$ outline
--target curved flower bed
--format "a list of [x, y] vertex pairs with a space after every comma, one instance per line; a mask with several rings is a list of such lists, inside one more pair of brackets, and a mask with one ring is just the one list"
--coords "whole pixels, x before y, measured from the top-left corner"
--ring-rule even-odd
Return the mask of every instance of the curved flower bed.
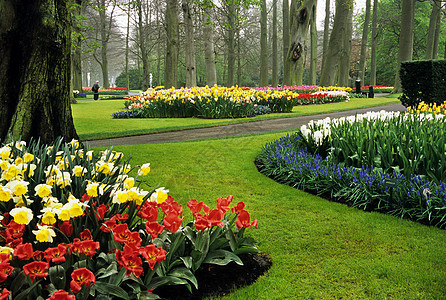
[[145, 183], [140, 179], [150, 173], [150, 164], [131, 167], [129, 160], [125, 160], [122, 154], [109, 149], [96, 155], [87, 149], [82, 149], [76, 140], [66, 144], [60, 140], [48, 147], [33, 141], [28, 147], [24, 142], [10, 143], [0, 148], [0, 205], [1, 209], [0, 242], [0, 286], [3, 298], [19, 299], [87, 299], [101, 297], [105, 299], [157, 299], [156, 289], [165, 285], [185, 285], [190, 290], [199, 288], [194, 273], [203, 266], [216, 265], [225, 265], [231, 262], [243, 264], [238, 255], [257, 252], [256, 241], [244, 235], [245, 229], [252, 226], [257, 227], [257, 220], [252, 220], [242, 201], [231, 207], [232, 196], [217, 199], [215, 209], [193, 199], [186, 203], [194, 219], [186, 223], [182, 205], [178, 204], [165, 188], [152, 188], [148, 191], [141, 189]]
[[[149, 90], [140, 96], [126, 97], [125, 107], [132, 113], [117, 112], [112, 115], [115, 118], [137, 118], [192, 117], [215, 118], [230, 118], [249, 117], [265, 113], [273, 112], [278, 113], [287, 112], [291, 112], [295, 105], [316, 104], [344, 101], [348, 101], [348, 93], [342, 92], [318, 92], [311, 94], [298, 94], [290, 90], [266, 89], [252, 89], [244, 87], [234, 87], [228, 88], [215, 86], [211, 88], [207, 87], [196, 87], [189, 89]], [[257, 106], [263, 106], [269, 108], [266, 110]]]
[[[421, 116], [392, 114], [382, 112], [331, 120], [327, 119], [314, 122], [302, 127], [300, 131], [294, 134], [266, 144], [257, 158], [256, 163], [260, 172], [282, 183], [318, 194], [363, 209], [384, 212], [437, 226], [442, 228], [446, 227], [446, 185], [443, 181], [445, 177], [445, 155], [444, 118], [436, 118], [425, 115]], [[432, 148], [432, 140], [439, 145], [439, 149]], [[390, 167], [383, 168], [385, 160], [390, 163]], [[440, 177], [431, 176], [434, 170]], [[420, 130], [426, 130], [429, 134], [424, 133]]]

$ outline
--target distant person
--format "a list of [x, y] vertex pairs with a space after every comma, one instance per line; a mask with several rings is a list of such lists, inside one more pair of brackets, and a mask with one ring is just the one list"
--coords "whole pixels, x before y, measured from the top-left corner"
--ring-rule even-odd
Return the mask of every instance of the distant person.
[[96, 81], [93, 86], [92, 89], [92, 91], [94, 95], [94, 100], [98, 100], [99, 96], [99, 81]]

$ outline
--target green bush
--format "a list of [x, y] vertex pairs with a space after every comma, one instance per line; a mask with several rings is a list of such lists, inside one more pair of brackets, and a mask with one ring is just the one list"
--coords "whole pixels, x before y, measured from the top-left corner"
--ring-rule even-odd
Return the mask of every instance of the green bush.
[[[142, 69], [140, 68], [132, 68], [130, 69], [129, 70], [129, 79], [130, 89], [133, 90], [141, 90], [142, 88]], [[117, 76], [116, 81], [116, 85], [119, 86], [126, 87], [127, 85], [126, 72], [124, 71]]]
[[401, 64], [400, 75], [403, 94], [400, 98], [403, 105], [407, 107], [416, 107], [421, 102], [442, 104], [446, 99], [446, 89], [444, 88], [446, 84], [446, 60], [426, 60], [422, 61], [404, 62]]

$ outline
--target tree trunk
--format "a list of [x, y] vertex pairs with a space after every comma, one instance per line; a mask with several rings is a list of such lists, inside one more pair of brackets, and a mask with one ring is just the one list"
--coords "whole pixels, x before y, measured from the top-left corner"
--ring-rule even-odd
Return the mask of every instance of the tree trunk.
[[283, 13], [283, 33], [282, 31], [283, 39], [283, 85], [290, 85], [290, 67], [288, 59], [288, 51], [290, 44], [290, 36], [289, 13], [289, 0], [283, 0], [283, 5], [282, 9]]
[[81, 18], [83, 1], [81, 0], [75, 0], [76, 7], [75, 5], [72, 10], [73, 21], [74, 23], [72, 36], [73, 38], [72, 42], [73, 46], [72, 61], [72, 89], [82, 92], [82, 69], [81, 65], [82, 59], [81, 52], [82, 54], [82, 34], [81, 30], [82, 26]]
[[182, 7], [184, 20], [185, 38], [185, 52], [186, 74], [186, 87], [192, 87], [197, 86], [196, 73], [195, 53], [194, 44], [194, 27], [191, 13], [190, 8], [190, 0], [182, 0]]
[[99, 8], [100, 29], [101, 43], [102, 47], [101, 48], [101, 69], [103, 78], [103, 82], [102, 84], [105, 88], [109, 88], [108, 69], [108, 59], [107, 55], [109, 36], [109, 31], [107, 31], [107, 23], [105, 11], [106, 6], [105, 4], [105, 0], [101, 0]]
[[21, 1], [3, 0], [0, 4], [0, 58], [0, 138], [3, 142], [9, 137], [28, 141], [32, 138], [40, 138], [43, 143], [51, 143], [59, 136], [64, 137], [66, 141], [78, 137], [75, 130], [72, 117], [70, 104], [71, 40], [71, 20], [68, 1], [44, 0], [40, 1], [26, 0]]
[[350, 22], [348, 21], [350, 12], [352, 8], [349, 0], [336, 0], [336, 9], [334, 22], [332, 30], [322, 71], [320, 81], [320, 86], [330, 86], [335, 85], [338, 79], [337, 76], [340, 75], [341, 61], [341, 53], [345, 53], [346, 49], [345, 48], [345, 39], [351, 39], [351, 35], [348, 37], [350, 31], [349, 26]]
[[365, 17], [363, 28], [360, 57], [359, 68], [359, 81], [360, 79], [362, 85], [364, 85], [365, 77], [365, 70], [366, 58], [367, 54], [366, 52], [368, 41], [368, 34], [369, 30], [370, 18], [371, 0], [366, 0]]
[[311, 16], [310, 38], [311, 44], [310, 52], [311, 54], [310, 64], [309, 79], [309, 84], [312, 85], [316, 85], [317, 77], [316, 79], [317, 57], [317, 36], [316, 17], [316, 13], [317, 1], [315, 0]]
[[440, 18], [441, 6], [437, 1], [431, 1], [432, 3], [432, 10], [431, 12], [429, 26], [427, 38], [426, 51], [425, 59], [434, 59], [434, 51], [436, 55], [437, 50], [434, 48], [436, 44], [438, 48], [438, 41], [435, 39], [439, 37], [439, 34], [437, 34], [437, 25]]
[[261, 7], [260, 30], [261, 30], [260, 37], [260, 79], [259, 86], [263, 87], [268, 86], [268, 54], [267, 31], [267, 11], [266, 0], [261, 0]]
[[178, 15], [177, 0], [167, 0], [166, 14], [165, 19], [166, 24], [167, 40], [166, 51], [164, 80], [166, 88], [177, 87], [178, 77], [178, 57], [179, 51], [178, 38], [179, 34]]
[[315, 5], [315, 0], [306, 0], [300, 6], [293, 0], [290, 10], [291, 26], [291, 42], [288, 53], [288, 61], [290, 65], [290, 85], [302, 85], [303, 71], [307, 48], [307, 43], [311, 14]]
[[322, 70], [326, 55], [329, 41], [329, 37], [330, 19], [330, 0], [326, 0], [325, 11], [324, 27], [323, 44], [323, 53], [321, 70]]
[[235, 58], [235, 33], [236, 21], [235, 23], [236, 18], [235, 5], [233, 0], [229, 0], [227, 5], [228, 11], [228, 26], [229, 26], [227, 34], [227, 48], [228, 66], [227, 68], [228, 72], [227, 77], [227, 86], [230, 87], [234, 85], [234, 80]]
[[378, 4], [378, 0], [374, 0], [373, 6], [372, 25], [371, 46], [371, 63], [370, 80], [369, 85], [374, 86], [376, 85], [376, 59], [377, 37], [377, 26]]
[[[161, 86], [162, 85], [161, 78], [161, 66], [162, 52], [161, 43], [162, 27], [160, 17], [160, 10], [159, 5], [156, 5], [156, 13], [157, 33], [157, 48], [156, 46], [157, 52], [157, 86]], [[157, 4], [159, 4], [159, 0], [157, 0]]]
[[278, 85], [278, 74], [279, 70], [278, 67], [278, 47], [277, 26], [277, 1], [273, 1], [273, 10], [272, 31], [272, 87], [277, 87]]
[[240, 29], [241, 28], [237, 27], [236, 32], [236, 41], [237, 53], [236, 57], [237, 63], [237, 75], [236, 84], [239, 85], [241, 84], [242, 80], [242, 76], [241, 57], [241, 52], [240, 33]]
[[148, 51], [146, 35], [145, 31], [147, 26], [148, 26], [147, 22], [144, 22], [143, 17], [143, 4], [141, 0], [138, 0], [136, 4], [138, 7], [138, 42], [140, 53], [142, 64], [143, 73], [142, 74], [142, 88], [145, 92], [149, 87], [149, 64], [148, 59], [149, 55]]
[[217, 77], [215, 57], [214, 42], [214, 27], [211, 21], [211, 15], [210, 10], [207, 10], [206, 22], [204, 25], [204, 41], [205, 55], [206, 75], [206, 79], [207, 85], [212, 87], [217, 84]]
[[401, 84], [399, 74], [401, 62], [406, 61], [412, 60], [413, 48], [413, 41], [414, 19], [414, 14], [415, 0], [402, 0], [401, 25], [400, 35], [399, 42], [399, 52], [394, 86], [393, 93], [397, 93], [401, 92]]
[[350, 68], [350, 60], [352, 40], [352, 36], [353, 30], [352, 25], [352, 21], [353, 9], [349, 9], [346, 21], [347, 23], [347, 33], [343, 37], [343, 45], [342, 49], [339, 54], [340, 63], [338, 80], [337, 85], [344, 87], [350, 86], [350, 78], [349, 74]]
[[125, 67], [126, 81], [126, 85], [127, 91], [130, 91], [130, 86], [129, 67], [129, 46], [130, 26], [130, 19], [131, 5], [132, 4], [128, 3], [127, 19], [126, 37], [125, 58]]

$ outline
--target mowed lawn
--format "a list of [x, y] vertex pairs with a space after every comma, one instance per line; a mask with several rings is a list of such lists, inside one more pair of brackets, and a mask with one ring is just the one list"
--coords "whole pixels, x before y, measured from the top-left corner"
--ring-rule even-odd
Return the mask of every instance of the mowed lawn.
[[[365, 212], [323, 199], [275, 182], [258, 172], [254, 164], [254, 159], [264, 144], [285, 134], [284, 132], [199, 141], [131, 146], [116, 146], [112, 150], [121, 151], [127, 156], [132, 156], [132, 166], [150, 161], [152, 170], [147, 179], [152, 187], [158, 185], [168, 188], [172, 196], [183, 205], [187, 220], [191, 220], [185, 203], [193, 197], [211, 206], [215, 206], [215, 198], [234, 194], [234, 202], [245, 201], [248, 210], [259, 222], [259, 228], [246, 231], [259, 240], [259, 247], [262, 252], [269, 253], [273, 261], [273, 265], [269, 272], [252, 285], [235, 291], [223, 299], [440, 299], [444, 298], [446, 287], [446, 231], [382, 214]], [[97, 117], [93, 127], [100, 128], [104, 118]], [[78, 128], [81, 137], [84, 132]], [[98, 111], [102, 102], [98, 102]]]

